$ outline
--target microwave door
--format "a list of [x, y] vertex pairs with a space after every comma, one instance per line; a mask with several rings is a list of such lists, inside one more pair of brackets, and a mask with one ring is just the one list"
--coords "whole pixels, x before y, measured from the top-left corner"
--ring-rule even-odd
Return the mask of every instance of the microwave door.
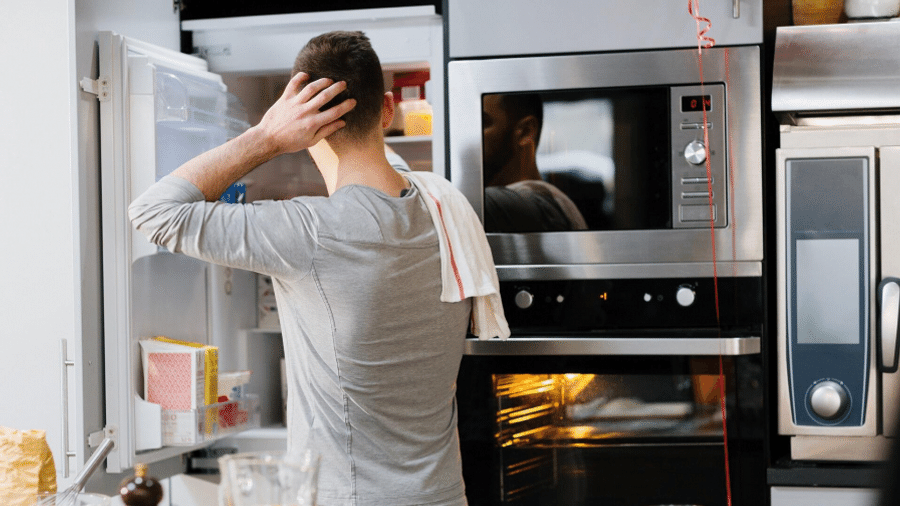
[[143, 391], [139, 339], [159, 335], [196, 342], [222, 345], [210, 337], [213, 320], [224, 312], [209, 303], [220, 299], [209, 281], [222, 278], [217, 268], [196, 260], [159, 250], [133, 229], [126, 212], [130, 202], [152, 184], [191, 157], [226, 141], [247, 127], [246, 120], [234, 113], [235, 104], [218, 75], [207, 72], [206, 61], [108, 32], [99, 33], [99, 76], [97, 90], [100, 103], [101, 213], [102, 219], [104, 332], [105, 348], [106, 430], [115, 436], [117, 445], [107, 460], [107, 470], [114, 474], [133, 467], [135, 462], [152, 463], [188, 452], [194, 447], [160, 447], [160, 423], [156, 416], [136, 416], [137, 412], [159, 413], [159, 406], [142, 402]]
[[879, 148], [880, 176], [880, 236], [881, 282], [879, 287], [878, 322], [879, 326], [877, 335], [878, 367], [882, 377], [882, 390], [881, 395], [883, 418], [883, 434], [888, 437], [896, 437], [898, 433], [898, 419], [900, 415], [900, 375], [898, 371], [898, 344], [900, 301], [900, 223], [891, 217], [900, 216], [900, 201], [896, 198], [900, 190], [900, 146], [892, 146]]

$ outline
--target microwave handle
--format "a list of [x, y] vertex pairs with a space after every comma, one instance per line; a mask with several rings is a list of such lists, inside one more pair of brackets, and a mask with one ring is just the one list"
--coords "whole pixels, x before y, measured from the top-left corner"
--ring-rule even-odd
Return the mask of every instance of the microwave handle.
[[733, 0], [733, 18], [735, 19], [739, 19], [740, 17], [740, 0]]
[[886, 278], [879, 283], [878, 294], [878, 304], [879, 310], [878, 327], [876, 334], [879, 359], [879, 369], [883, 372], [892, 373], [898, 371], [898, 332], [900, 328], [900, 278]]

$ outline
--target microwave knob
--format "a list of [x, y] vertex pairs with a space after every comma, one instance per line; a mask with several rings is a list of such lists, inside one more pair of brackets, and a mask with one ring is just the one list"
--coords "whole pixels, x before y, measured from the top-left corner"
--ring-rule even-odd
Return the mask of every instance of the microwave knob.
[[695, 300], [695, 294], [694, 290], [688, 287], [679, 287], [676, 293], [676, 299], [679, 305], [683, 307], [687, 307], [693, 304]]
[[694, 165], [699, 165], [705, 162], [707, 157], [707, 153], [705, 145], [701, 141], [693, 140], [684, 148], [684, 158], [690, 163]]
[[809, 395], [809, 404], [813, 412], [818, 416], [826, 420], [833, 420], [842, 416], [845, 412], [849, 403], [849, 397], [844, 387], [836, 381], [827, 380], [816, 384], [812, 388]]
[[533, 294], [532, 294], [526, 290], [520, 290], [516, 295], [514, 299], [516, 306], [522, 309], [528, 309], [533, 304], [534, 298]]

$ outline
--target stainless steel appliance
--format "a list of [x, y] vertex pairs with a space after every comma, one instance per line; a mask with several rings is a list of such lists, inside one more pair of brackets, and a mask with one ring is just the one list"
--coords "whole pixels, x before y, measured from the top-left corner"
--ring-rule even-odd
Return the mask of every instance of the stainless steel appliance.
[[[762, 163], [759, 47], [747, 46], [704, 49], [702, 63], [704, 82], [699, 77], [697, 48], [450, 61], [448, 65], [450, 176], [484, 219], [501, 279], [568, 278], [641, 278], [712, 277], [714, 256], [722, 273], [746, 277], [760, 276], [762, 256]], [[535, 153], [541, 179], [563, 191], [586, 220], [581, 230], [545, 229], [538, 220], [509, 229], [491, 215], [492, 155], [496, 145], [489, 133], [490, 101], [530, 95], [543, 103], [543, 124]], [[715, 226], [715, 243], [710, 238], [710, 226]]]
[[[717, 356], [495, 356], [473, 355], [464, 357], [458, 382], [459, 420], [463, 468], [468, 500], [470, 505], [581, 505], [726, 504], [729, 491], [735, 505], [765, 504], [766, 486], [762, 445], [764, 421], [759, 354], [724, 357], [722, 377], [726, 388], [726, 409], [721, 408], [719, 361]], [[726, 457], [722, 415], [727, 418], [729, 482], [726, 486]]]
[[[468, 501], [471, 505], [530, 504], [726, 504], [730, 486], [734, 504], [765, 504], [761, 346], [763, 331], [762, 161], [760, 79], [761, 27], [752, 26], [760, 2], [708, 3], [715, 25], [735, 27], [720, 33], [719, 47], [703, 50], [701, 81], [695, 25], [685, 6], [657, 0], [642, 3], [645, 16], [633, 16], [634, 6], [575, 0], [526, 8], [508, 1], [474, 3], [448, 0], [448, 169], [451, 181], [465, 194], [485, 224], [500, 280], [504, 309], [513, 334], [507, 341], [468, 339], [458, 382], [459, 428]], [[723, 411], [718, 386], [721, 379], [726, 391]], [[722, 419], [727, 418], [728, 463]], [[681, 14], [686, 23], [667, 22]]]
[[[779, 28], [777, 32], [772, 103], [781, 120], [781, 148], [777, 152], [778, 406], [779, 434], [791, 436], [791, 458], [801, 460], [878, 460], [886, 457], [889, 445], [884, 438], [897, 435], [896, 417], [900, 408], [900, 378], [897, 373], [898, 311], [900, 300], [900, 202], [895, 196], [900, 187], [900, 62], [895, 49], [900, 32], [899, 24], [885, 22]], [[866, 58], [848, 58], [863, 53]]]

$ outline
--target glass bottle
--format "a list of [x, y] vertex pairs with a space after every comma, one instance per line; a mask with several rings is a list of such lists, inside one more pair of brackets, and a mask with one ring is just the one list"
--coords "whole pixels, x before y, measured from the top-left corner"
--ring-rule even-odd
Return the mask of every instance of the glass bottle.
[[147, 464], [136, 464], [134, 476], [123, 481], [119, 488], [119, 493], [124, 504], [128, 506], [158, 506], [163, 496], [162, 486], [157, 479], [147, 475]]

